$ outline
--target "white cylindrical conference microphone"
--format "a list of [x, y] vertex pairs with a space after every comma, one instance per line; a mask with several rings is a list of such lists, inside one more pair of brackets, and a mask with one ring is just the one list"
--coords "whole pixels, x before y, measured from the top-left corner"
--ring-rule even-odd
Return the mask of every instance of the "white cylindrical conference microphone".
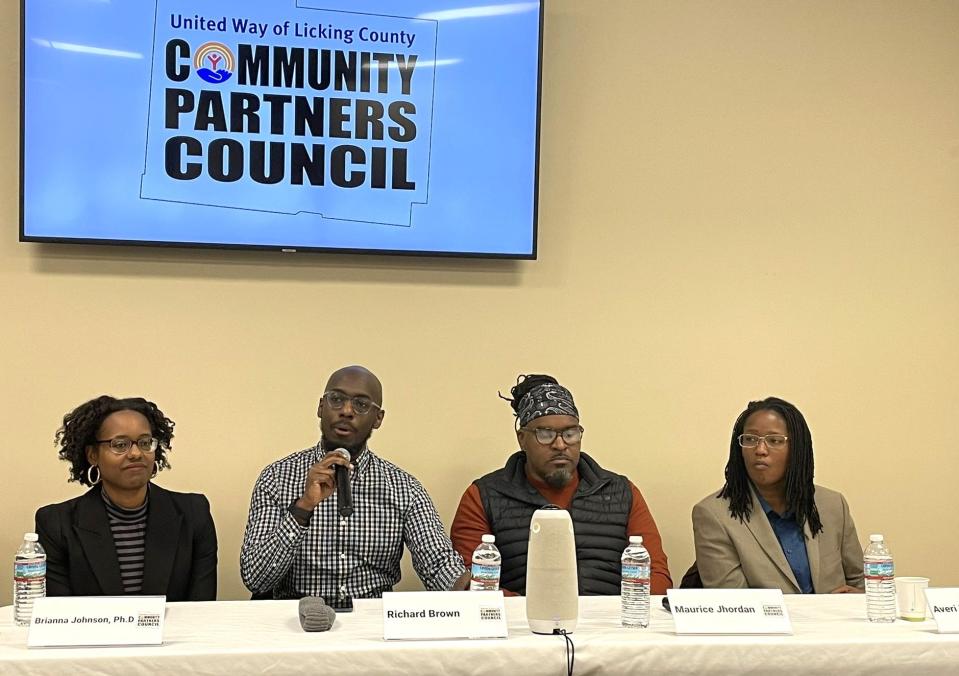
[[551, 505], [535, 511], [531, 519], [526, 574], [527, 617], [531, 631], [539, 634], [572, 633], [578, 621], [578, 583], [576, 553], [573, 526], [569, 513], [565, 510]]
[[335, 611], [326, 605], [323, 598], [315, 597], [305, 597], [299, 600], [298, 611], [300, 624], [304, 631], [309, 632], [319, 632], [326, 631], [330, 629], [335, 619]]
[[[334, 465], [334, 470], [336, 486], [337, 506], [337, 511], [341, 517], [349, 517], [353, 512], [353, 503], [350, 482], [350, 472], [349, 467], [340, 465]], [[351, 463], [352, 457], [348, 450], [341, 448], [336, 448], [328, 453], [339, 455]]]

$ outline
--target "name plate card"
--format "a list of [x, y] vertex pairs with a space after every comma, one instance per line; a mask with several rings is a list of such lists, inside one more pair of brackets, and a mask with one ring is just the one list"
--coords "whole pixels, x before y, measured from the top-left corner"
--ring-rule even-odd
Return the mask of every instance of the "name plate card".
[[928, 608], [937, 624], [938, 633], [959, 633], [959, 588], [926, 588], [925, 593]]
[[782, 591], [778, 589], [671, 589], [667, 593], [677, 634], [724, 634], [728, 635], [775, 634], [792, 634], [791, 624]]
[[125, 596], [115, 597], [106, 596], [102, 597], [48, 597], [35, 599], [27, 643], [27, 647], [87, 647], [147, 645], [161, 645], [166, 601], [166, 596]]
[[499, 591], [458, 591], [454, 592], [387, 592], [383, 594], [384, 639], [389, 640], [477, 639], [506, 638], [508, 634], [503, 594]]

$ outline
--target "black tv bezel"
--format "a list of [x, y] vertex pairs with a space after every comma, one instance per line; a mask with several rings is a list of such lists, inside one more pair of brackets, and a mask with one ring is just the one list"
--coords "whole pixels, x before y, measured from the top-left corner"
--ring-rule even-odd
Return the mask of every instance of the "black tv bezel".
[[322, 253], [450, 258], [508, 260], [536, 260], [538, 256], [538, 232], [542, 95], [543, 37], [546, 0], [539, 0], [537, 64], [537, 79], [533, 190], [532, 247], [530, 253], [498, 253], [458, 251], [402, 250], [362, 248], [314, 247], [295, 245], [273, 245], [167, 241], [36, 236], [25, 234], [24, 203], [25, 163], [25, 136], [26, 118], [25, 114], [26, 32], [26, 4], [31, 0], [20, 0], [20, 115], [19, 138], [19, 241], [25, 243], [72, 244], [161, 248], [239, 251], [268, 251], [288, 254], [293, 253]]

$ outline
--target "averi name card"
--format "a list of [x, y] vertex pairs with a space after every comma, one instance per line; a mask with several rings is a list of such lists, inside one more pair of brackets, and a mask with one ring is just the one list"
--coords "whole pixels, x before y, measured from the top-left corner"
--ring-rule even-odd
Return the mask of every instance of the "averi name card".
[[927, 602], [927, 607], [931, 612], [937, 624], [938, 633], [959, 633], [959, 588], [929, 588], [924, 590]]

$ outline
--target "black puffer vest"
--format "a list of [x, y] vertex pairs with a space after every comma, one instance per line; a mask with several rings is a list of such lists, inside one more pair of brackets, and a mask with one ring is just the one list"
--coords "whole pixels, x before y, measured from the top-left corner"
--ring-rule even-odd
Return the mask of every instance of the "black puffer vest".
[[[580, 481], [569, 508], [574, 529], [580, 595], [619, 595], [621, 579], [621, 555], [627, 544], [626, 528], [632, 504], [632, 492], [627, 478], [605, 470], [583, 452], [577, 465]], [[549, 503], [527, 480], [525, 470], [526, 456], [520, 451], [510, 456], [505, 467], [475, 481], [480, 493], [487, 518], [502, 556], [501, 587], [525, 595], [527, 552], [531, 517], [535, 510]]]

